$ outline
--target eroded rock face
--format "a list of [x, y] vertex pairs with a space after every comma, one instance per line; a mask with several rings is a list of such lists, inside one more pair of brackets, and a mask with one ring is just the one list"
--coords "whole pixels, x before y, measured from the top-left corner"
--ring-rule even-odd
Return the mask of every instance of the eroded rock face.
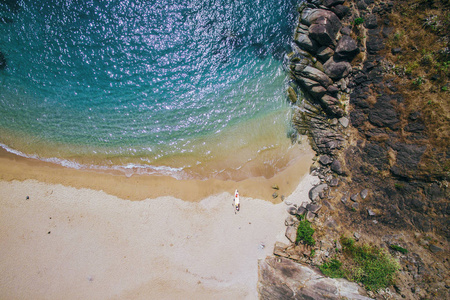
[[315, 300], [326, 299], [344, 299], [342, 298], [361, 300], [369, 300], [364, 291], [355, 283], [342, 279], [336, 279], [326, 278], [318, 271], [306, 266], [296, 263], [291, 260], [279, 257], [268, 256], [265, 260], [259, 260], [258, 273], [259, 277], [258, 286], [258, 290], [260, 299], [311, 299]]
[[302, 76], [318, 82], [322, 85], [322, 86], [327, 87], [333, 83], [331, 79], [323, 72], [313, 67], [309, 66], [306, 66], [301, 73]]

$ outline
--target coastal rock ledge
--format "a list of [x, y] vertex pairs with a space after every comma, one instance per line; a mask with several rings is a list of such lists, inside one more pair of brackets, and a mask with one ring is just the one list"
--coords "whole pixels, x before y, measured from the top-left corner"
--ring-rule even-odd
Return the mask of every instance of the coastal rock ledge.
[[325, 277], [319, 272], [308, 267], [294, 262], [285, 258], [269, 256], [264, 260], [259, 260], [259, 275], [258, 291], [261, 299], [309, 299], [320, 300], [345, 299], [366, 300], [373, 299], [366, 296], [364, 291], [358, 284], [342, 279], [333, 279]]

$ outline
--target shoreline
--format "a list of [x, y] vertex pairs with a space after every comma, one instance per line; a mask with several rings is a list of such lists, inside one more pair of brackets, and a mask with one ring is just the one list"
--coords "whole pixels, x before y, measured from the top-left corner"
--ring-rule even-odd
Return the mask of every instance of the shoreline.
[[[150, 298], [169, 299], [180, 297], [188, 299], [209, 299], [213, 297], [225, 299], [257, 299], [258, 261], [271, 254], [273, 244], [277, 241], [285, 242], [283, 219], [288, 215], [285, 203], [274, 203], [245, 196], [241, 197], [241, 211], [235, 215], [232, 205], [232, 193], [220, 193], [196, 202], [183, 201], [174, 197], [161, 197], [139, 201], [128, 201], [101, 191], [28, 180], [0, 181], [1, 195], [0, 226], [2, 230], [0, 242], [9, 246], [0, 248], [0, 268], [6, 273], [0, 281], [0, 289], [6, 298], [45, 298], [146, 299]], [[297, 187], [285, 201], [300, 204], [308, 200], [307, 192], [316, 181], [316, 177], [307, 174], [300, 178]]]
[[[124, 174], [120, 175], [93, 170], [73, 169], [35, 159], [22, 157], [8, 152], [0, 148], [0, 181], [23, 181], [31, 179], [50, 184], [61, 184], [68, 187], [81, 188], [103, 191], [108, 194], [127, 200], [138, 200], [151, 199], [163, 196], [170, 196], [187, 201], [200, 201], [206, 197], [224, 192], [232, 193], [238, 188], [243, 196], [260, 199], [276, 203], [280, 202], [281, 195], [288, 196], [294, 191], [303, 176], [308, 173], [314, 154], [310, 147], [288, 167], [271, 178], [255, 177], [239, 181], [213, 179], [201, 180], [190, 179], [186, 180], [178, 180], [170, 176], [148, 175], [135, 175], [128, 177]], [[279, 185], [279, 197], [275, 199], [271, 196], [274, 192], [272, 185]]]

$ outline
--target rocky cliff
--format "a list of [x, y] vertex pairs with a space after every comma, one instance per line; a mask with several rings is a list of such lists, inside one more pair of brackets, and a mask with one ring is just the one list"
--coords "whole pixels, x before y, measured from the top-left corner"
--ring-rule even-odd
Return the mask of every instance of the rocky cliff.
[[[305, 264], [319, 266], [333, 258], [343, 255], [338, 241], [344, 236], [350, 236], [362, 243], [382, 248], [401, 263], [394, 282], [384, 289], [369, 292], [370, 297], [384, 299], [421, 299], [450, 298], [449, 290], [450, 286], [448, 252], [450, 204], [448, 186], [450, 149], [449, 127], [450, 101], [449, 87], [450, 63], [449, 37], [450, 19], [448, 1], [307, 0], [301, 3], [299, 10], [299, 22], [293, 37], [292, 51], [287, 57], [291, 78], [287, 92], [288, 97], [295, 109], [293, 123], [299, 133], [309, 135], [313, 147], [318, 154], [310, 171], [321, 179], [321, 184], [310, 192], [311, 203], [288, 209], [293, 216], [302, 216], [312, 222], [317, 243], [307, 251], [295, 239], [291, 245], [276, 245], [275, 254]], [[260, 288], [261, 299], [295, 298], [300, 299], [317, 299], [298, 296], [301, 289], [289, 289], [292, 294], [288, 293], [284, 284], [278, 296], [276, 287], [266, 294], [267, 288]], [[323, 299], [339, 299], [339, 294], [319, 293]], [[267, 274], [261, 277], [261, 287], [270, 285]], [[291, 222], [287, 229], [295, 233], [290, 227], [299, 226]], [[259, 270], [268, 270], [262, 263]]]

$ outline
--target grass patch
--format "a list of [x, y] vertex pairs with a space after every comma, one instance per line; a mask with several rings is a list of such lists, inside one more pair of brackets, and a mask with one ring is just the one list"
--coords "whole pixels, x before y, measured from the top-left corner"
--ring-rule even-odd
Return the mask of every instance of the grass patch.
[[408, 250], [397, 245], [391, 244], [390, 247], [391, 249], [399, 252], [403, 254], [407, 254], [408, 252]]
[[385, 288], [393, 284], [396, 273], [400, 267], [398, 262], [388, 253], [382, 249], [377, 247], [365, 244], [361, 245], [356, 245], [354, 239], [342, 237], [341, 242], [343, 248], [342, 261], [335, 258], [323, 264], [318, 268], [327, 276], [337, 278], [342, 277], [352, 281], [359, 282], [363, 284], [367, 290], [376, 291], [380, 289]]
[[335, 278], [343, 278], [345, 274], [343, 269], [341, 269], [342, 264], [339, 260], [335, 259], [331, 259], [330, 261], [323, 264], [319, 266], [319, 268], [324, 275], [328, 277]]
[[311, 226], [311, 223], [307, 220], [302, 218], [299, 223], [297, 230], [297, 234], [296, 243], [302, 242], [307, 245], [313, 246], [315, 245], [315, 241], [313, 237], [312, 237], [315, 231]]
[[353, 22], [354, 25], [359, 25], [364, 23], [364, 19], [360, 17], [356, 18], [355, 18]]

